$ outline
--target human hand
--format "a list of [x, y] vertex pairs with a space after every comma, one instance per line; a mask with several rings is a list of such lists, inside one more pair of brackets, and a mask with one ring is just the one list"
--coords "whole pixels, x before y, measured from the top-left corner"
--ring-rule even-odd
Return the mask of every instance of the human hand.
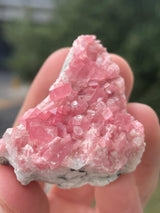
[[[103, 187], [93, 187], [88, 185], [75, 189], [60, 189], [55, 186], [53, 186], [50, 192], [46, 195], [43, 189], [43, 183], [33, 182], [26, 186], [22, 186], [17, 180], [11, 167], [7, 166], [0, 166], [0, 213], [57, 213], [139, 213], [143, 213], [143, 208], [149, 199], [156, 186], [159, 177], [160, 161], [160, 132], [158, 118], [152, 109], [146, 105], [135, 103], [131, 103], [127, 105], [129, 113], [131, 114], [144, 125], [145, 131], [146, 150], [142, 158], [142, 162], [133, 173], [121, 175], [117, 180]], [[47, 96], [49, 87], [58, 76], [65, 58], [68, 52], [68, 48], [64, 48], [54, 53], [49, 57], [40, 70], [33, 83], [17, 118], [17, 119], [28, 109], [35, 106]], [[125, 78], [126, 92], [126, 96], [128, 99], [132, 89], [133, 81], [133, 76], [130, 68], [126, 61], [117, 55], [111, 54], [112, 59], [119, 65], [121, 74]], [[91, 209], [91, 204], [94, 198], [96, 201], [96, 207]], [[15, 126], [17, 123], [16, 119]]]

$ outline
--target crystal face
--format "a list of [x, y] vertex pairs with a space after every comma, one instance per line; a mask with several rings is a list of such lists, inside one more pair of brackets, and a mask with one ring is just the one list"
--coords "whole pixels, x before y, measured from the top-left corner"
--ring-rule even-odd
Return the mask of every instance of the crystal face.
[[17, 127], [7, 129], [0, 141], [0, 159], [1, 163], [9, 162], [13, 167], [19, 181], [23, 184], [27, 184], [33, 180], [40, 180], [56, 184], [60, 187], [65, 188], [79, 187], [87, 183], [94, 185], [103, 186], [116, 179], [122, 173], [134, 171], [139, 163], [145, 148], [144, 137], [144, 130], [142, 124], [127, 112], [126, 107], [125, 87], [124, 80], [120, 75], [118, 65], [113, 62], [105, 48], [101, 45], [94, 35], [82, 35], [75, 40], [63, 67], [59, 77], [49, 90], [49, 95], [38, 105], [34, 108], [27, 111], [21, 118]]

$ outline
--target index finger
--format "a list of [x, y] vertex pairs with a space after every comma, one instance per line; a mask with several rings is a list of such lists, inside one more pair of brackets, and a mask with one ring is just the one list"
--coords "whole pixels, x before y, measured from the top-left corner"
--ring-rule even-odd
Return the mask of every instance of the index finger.
[[51, 54], [44, 63], [40, 69], [31, 85], [31, 86], [23, 104], [19, 113], [15, 121], [14, 125], [16, 125], [18, 123], [18, 119], [29, 109], [36, 106], [39, 103], [48, 95], [48, 92], [49, 88], [52, 84], [57, 78], [63, 65], [65, 59], [69, 51], [69, 48], [63, 48]]

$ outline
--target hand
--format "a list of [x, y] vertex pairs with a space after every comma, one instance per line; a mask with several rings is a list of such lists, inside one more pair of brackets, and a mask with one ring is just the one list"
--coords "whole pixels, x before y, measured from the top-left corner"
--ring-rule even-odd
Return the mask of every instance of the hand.
[[[93, 187], [88, 185], [75, 189], [60, 189], [55, 186], [54, 185], [48, 195], [46, 195], [43, 189], [43, 183], [33, 182], [26, 186], [22, 186], [16, 179], [15, 175], [12, 168], [8, 166], [0, 166], [0, 212], [27, 213], [96, 213], [143, 213], [143, 208], [149, 199], [157, 184], [159, 176], [160, 164], [160, 132], [158, 118], [152, 109], [145, 105], [137, 103], [130, 103], [128, 106], [128, 111], [138, 120], [144, 125], [145, 129], [146, 150], [143, 156], [141, 164], [138, 167], [135, 172], [128, 174], [121, 175], [115, 182], [103, 187]], [[19, 117], [28, 109], [35, 106], [47, 96], [49, 87], [58, 76], [65, 58], [68, 52], [68, 48], [64, 48], [54, 53], [49, 57], [40, 70], [33, 83], [18, 116]], [[126, 61], [117, 55], [111, 54], [112, 59], [119, 65], [121, 73], [125, 80], [126, 88], [126, 97], [128, 98], [131, 92], [133, 83], [133, 76], [130, 68]], [[91, 209], [91, 203], [94, 198], [96, 201], [96, 207]], [[16, 120], [15, 125], [18, 124]]]

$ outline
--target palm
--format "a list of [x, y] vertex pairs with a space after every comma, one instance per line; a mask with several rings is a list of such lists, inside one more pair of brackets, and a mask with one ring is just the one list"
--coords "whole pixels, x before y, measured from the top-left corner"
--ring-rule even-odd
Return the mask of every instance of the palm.
[[[143, 212], [143, 207], [150, 197], [156, 186], [158, 180], [159, 174], [160, 148], [160, 135], [158, 119], [154, 112], [148, 106], [136, 103], [130, 103], [128, 106], [128, 111], [138, 120], [144, 124], [145, 129], [146, 143], [147, 143], [146, 150], [143, 156], [142, 161], [134, 173], [122, 175], [114, 182], [104, 187], [92, 187], [87, 185], [80, 188], [67, 190], [58, 188], [54, 185], [48, 195], [45, 194], [42, 184], [35, 182], [33, 182], [27, 186], [22, 186], [17, 181], [13, 172], [13, 169], [5, 166], [0, 166], [1, 173], [0, 180], [0, 198], [3, 198], [0, 202], [1, 206], [8, 209], [12, 209], [17, 213], [28, 213], [26, 212], [35, 213], [76, 213], [111, 213], [139, 213]], [[18, 117], [24, 113], [28, 109], [35, 106], [38, 103], [47, 95], [48, 89], [51, 84], [56, 79], [61, 68], [64, 60], [69, 50], [66, 48], [52, 54], [42, 67], [40, 71], [32, 85], [30, 90]], [[132, 90], [133, 80], [132, 73], [127, 63], [121, 58], [115, 55], [111, 55], [112, 59], [120, 66], [121, 74], [124, 77], [126, 86], [126, 95], [128, 98]], [[96, 201], [96, 207], [92, 209], [91, 204], [94, 198]]]

